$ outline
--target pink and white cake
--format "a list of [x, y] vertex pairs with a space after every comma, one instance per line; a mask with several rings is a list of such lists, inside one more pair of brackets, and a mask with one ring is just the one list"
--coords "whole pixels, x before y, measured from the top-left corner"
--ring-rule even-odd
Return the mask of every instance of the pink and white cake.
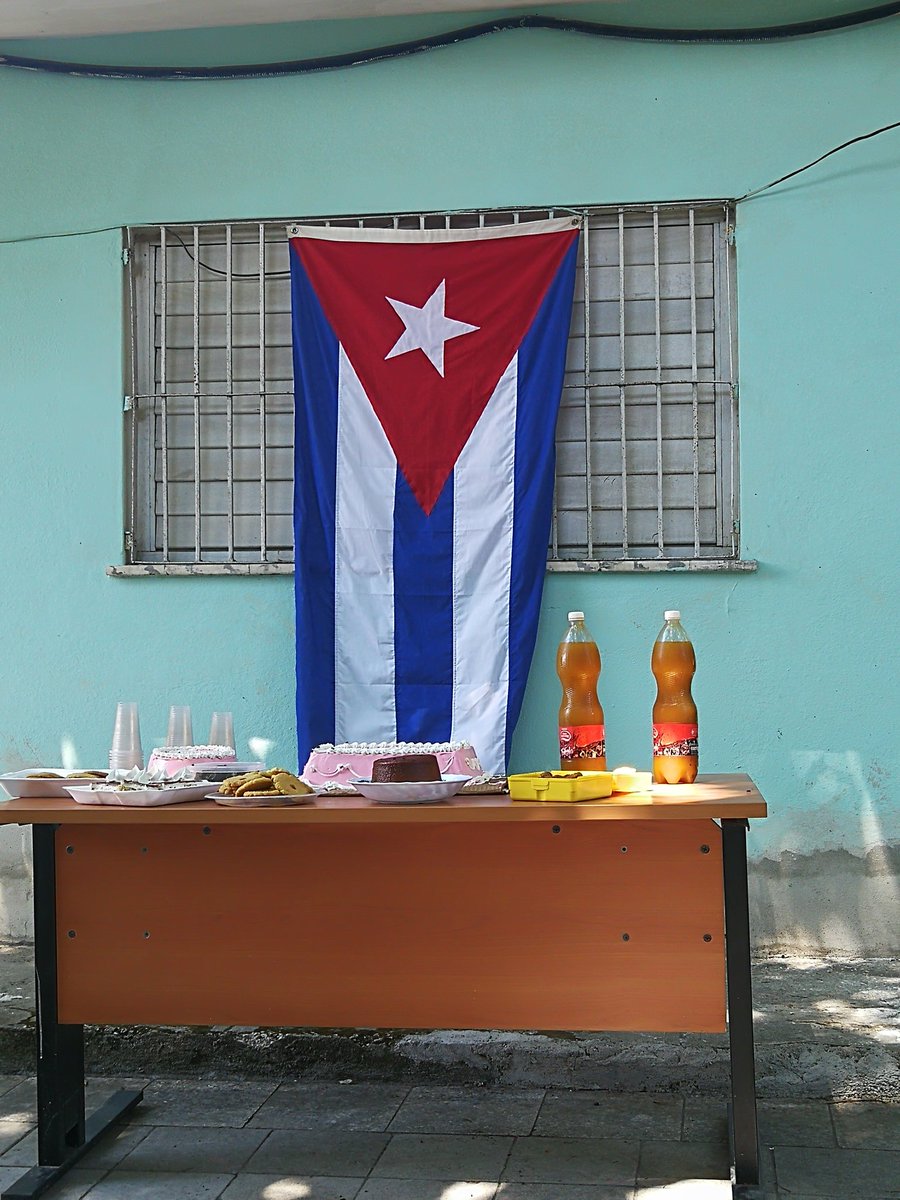
[[371, 779], [372, 761], [384, 757], [407, 754], [434, 754], [437, 758], [442, 775], [460, 775], [472, 778], [484, 772], [472, 744], [460, 742], [431, 743], [382, 742], [378, 743], [360, 743], [324, 744], [313, 748], [302, 774], [305, 781], [314, 786], [333, 784], [345, 788], [351, 787], [355, 780]]
[[208, 745], [160, 747], [153, 750], [148, 765], [148, 771], [158, 767], [169, 777], [190, 768], [201, 777], [204, 770], [213, 767], [235, 762], [236, 756], [234, 748], [226, 746]]

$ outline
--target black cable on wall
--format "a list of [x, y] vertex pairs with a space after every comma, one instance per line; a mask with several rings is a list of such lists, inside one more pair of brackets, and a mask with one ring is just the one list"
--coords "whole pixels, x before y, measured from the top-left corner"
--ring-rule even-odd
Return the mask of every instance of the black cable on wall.
[[900, 0], [825, 18], [758, 28], [728, 29], [665, 29], [592, 22], [533, 14], [503, 18], [405, 42], [327, 56], [263, 64], [204, 67], [117, 66], [68, 62], [14, 55], [0, 55], [0, 66], [80, 77], [167, 81], [230, 80], [298, 75], [376, 63], [458, 44], [491, 34], [514, 30], [546, 30], [622, 40], [694, 44], [722, 44], [764, 42], [824, 33], [869, 23], [900, 14]]

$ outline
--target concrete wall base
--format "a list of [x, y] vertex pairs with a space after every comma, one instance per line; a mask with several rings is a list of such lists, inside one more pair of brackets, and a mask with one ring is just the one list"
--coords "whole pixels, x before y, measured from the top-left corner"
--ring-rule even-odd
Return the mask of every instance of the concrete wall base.
[[759, 954], [845, 955], [864, 958], [900, 955], [900, 938], [897, 915], [900, 910], [900, 843], [881, 843], [862, 856], [843, 850], [828, 850], [805, 855], [785, 851], [777, 858], [755, 859], [749, 866], [749, 885], [753, 939]]

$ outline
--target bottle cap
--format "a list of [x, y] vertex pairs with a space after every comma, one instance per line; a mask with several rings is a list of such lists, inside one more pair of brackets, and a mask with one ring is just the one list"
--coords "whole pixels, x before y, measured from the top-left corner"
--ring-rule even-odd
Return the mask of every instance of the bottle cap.
[[585, 619], [585, 615], [583, 611], [572, 611], [568, 613], [568, 619], [570, 622], [575, 621], [582, 621]]
[[665, 621], [676, 621], [680, 620], [681, 616], [680, 610], [666, 610], [664, 614]]

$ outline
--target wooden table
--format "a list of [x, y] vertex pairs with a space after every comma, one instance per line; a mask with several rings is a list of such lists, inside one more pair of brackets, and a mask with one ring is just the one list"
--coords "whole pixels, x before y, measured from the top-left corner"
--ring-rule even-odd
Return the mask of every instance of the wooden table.
[[574, 804], [513, 802], [506, 796], [469, 797], [433, 805], [385, 807], [360, 798], [321, 799], [303, 807], [238, 809], [203, 801], [149, 809], [85, 806], [52, 797], [0, 803], [0, 824], [32, 825], [37, 996], [38, 1164], [1, 1195], [8, 1200], [37, 1196], [66, 1171], [122, 1114], [141, 1101], [140, 1091], [121, 1091], [85, 1120], [83, 1024], [110, 1024], [730, 1032], [732, 1179], [735, 1195], [748, 1195], [759, 1181], [746, 864], [747, 818], [766, 816], [766, 805], [748, 775], [719, 775], [647, 794]]

